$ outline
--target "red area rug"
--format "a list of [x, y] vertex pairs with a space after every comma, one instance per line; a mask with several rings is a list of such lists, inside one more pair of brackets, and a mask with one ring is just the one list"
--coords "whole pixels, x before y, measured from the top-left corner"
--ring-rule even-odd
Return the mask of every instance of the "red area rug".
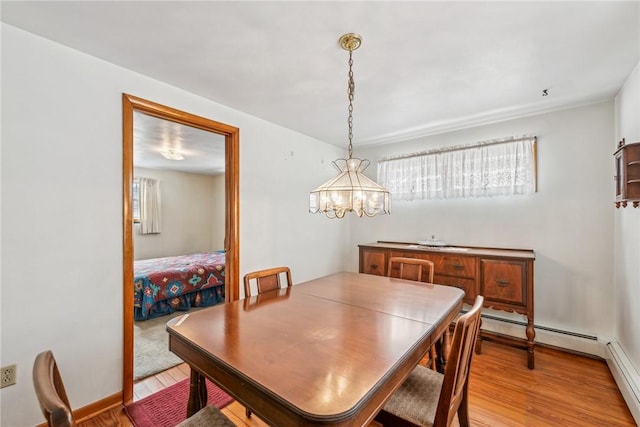
[[[126, 406], [126, 410], [128, 415], [135, 427], [174, 427], [182, 421], [186, 419], [186, 411], [189, 394], [189, 378], [166, 388], [145, 398]], [[228, 395], [210, 381], [206, 381], [208, 396], [208, 405], [214, 405], [218, 408], [222, 408], [232, 402], [233, 398]]]

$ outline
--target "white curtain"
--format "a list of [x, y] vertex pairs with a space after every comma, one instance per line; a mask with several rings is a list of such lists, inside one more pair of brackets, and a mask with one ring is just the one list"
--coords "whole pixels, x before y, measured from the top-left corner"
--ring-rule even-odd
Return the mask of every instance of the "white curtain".
[[383, 159], [378, 162], [378, 180], [393, 196], [397, 200], [435, 199], [499, 196], [532, 193], [536, 191], [536, 137], [524, 137], [516, 139], [497, 140], [466, 146], [430, 151], [392, 158]]
[[160, 199], [160, 194], [159, 183], [157, 180], [148, 178], [139, 178], [140, 204], [140, 216], [141, 234], [156, 234], [161, 232]]

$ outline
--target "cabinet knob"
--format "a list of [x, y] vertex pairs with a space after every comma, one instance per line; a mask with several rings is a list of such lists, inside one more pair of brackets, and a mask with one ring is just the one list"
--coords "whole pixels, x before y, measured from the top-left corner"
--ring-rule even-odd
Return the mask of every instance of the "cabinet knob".
[[374, 264], [372, 264], [370, 265], [371, 269], [377, 269], [378, 265]]
[[505, 287], [509, 285], [509, 282], [506, 280], [501, 279], [497, 279], [496, 282], [498, 286]]
[[453, 267], [455, 270], [463, 270], [464, 268], [465, 267], [461, 264], [454, 264]]

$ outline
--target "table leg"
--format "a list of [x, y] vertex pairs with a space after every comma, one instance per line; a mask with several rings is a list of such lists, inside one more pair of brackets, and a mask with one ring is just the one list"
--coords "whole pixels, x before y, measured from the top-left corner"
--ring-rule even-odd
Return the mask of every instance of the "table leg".
[[205, 406], [208, 399], [205, 378], [199, 372], [192, 368], [191, 367], [190, 382], [190, 390], [187, 408], [187, 418], [193, 415]]
[[432, 357], [435, 357], [432, 365], [432, 369], [435, 369], [437, 372], [442, 373], [444, 372], [444, 363], [443, 352], [444, 348], [443, 343], [441, 338], [438, 338], [432, 345], [435, 350], [435, 352], [432, 351]]
[[532, 318], [528, 318], [528, 324], [526, 328], [527, 344], [527, 363], [529, 369], [534, 369], [534, 358], [535, 336], [535, 331]]
[[451, 347], [451, 336], [450, 329], [449, 327], [445, 330], [442, 340], [443, 338], [443, 355], [444, 363], [446, 366], [446, 360], [447, 362], [450, 353]]
[[445, 372], [447, 361], [450, 351], [451, 345], [450, 332], [448, 327], [444, 333], [435, 343], [436, 352], [437, 356], [436, 361], [436, 370], [441, 373]]
[[475, 348], [476, 354], [481, 354], [482, 352], [482, 340], [483, 342], [482, 333], [482, 329], [481, 331], [482, 323], [482, 318], [480, 318], [479, 321], [480, 321], [480, 325], [479, 330], [477, 336], [476, 344]]

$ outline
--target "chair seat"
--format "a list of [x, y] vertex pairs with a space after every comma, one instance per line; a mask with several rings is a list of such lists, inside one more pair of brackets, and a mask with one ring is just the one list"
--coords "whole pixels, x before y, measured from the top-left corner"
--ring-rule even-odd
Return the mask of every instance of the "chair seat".
[[445, 376], [435, 371], [418, 365], [403, 383], [392, 395], [385, 405], [383, 410], [419, 426], [431, 427], [433, 425], [443, 382]]
[[223, 427], [235, 427], [235, 424], [228, 419], [221, 411], [211, 404], [202, 409], [195, 414], [179, 424], [175, 427], [208, 427], [212, 426]]

